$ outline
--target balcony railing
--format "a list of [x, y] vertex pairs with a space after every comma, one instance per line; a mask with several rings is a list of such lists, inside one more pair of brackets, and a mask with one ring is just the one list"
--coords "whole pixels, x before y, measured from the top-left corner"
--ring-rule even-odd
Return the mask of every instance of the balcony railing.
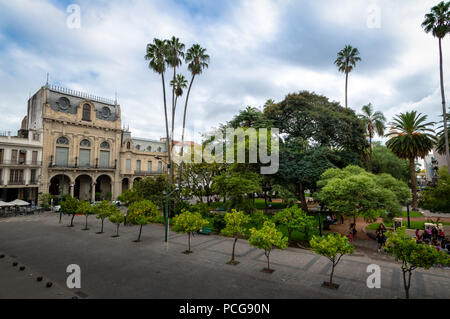
[[164, 173], [164, 171], [163, 170], [159, 170], [148, 172], [150, 171], [135, 170], [134, 173], [135, 176], [147, 176], [160, 175]]
[[8, 185], [25, 185], [25, 181], [23, 180], [10, 180], [8, 183]]
[[0, 165], [20, 166], [40, 166], [42, 165], [42, 161], [35, 161], [13, 160], [4, 160], [0, 159]]
[[110, 165], [90, 164], [85, 164], [81, 165], [77, 163], [73, 162], [73, 163], [62, 164], [52, 163], [49, 164], [49, 168], [60, 169], [81, 169], [81, 170], [85, 169], [89, 170], [94, 169], [107, 170], [111, 170], [116, 169], [116, 165]]

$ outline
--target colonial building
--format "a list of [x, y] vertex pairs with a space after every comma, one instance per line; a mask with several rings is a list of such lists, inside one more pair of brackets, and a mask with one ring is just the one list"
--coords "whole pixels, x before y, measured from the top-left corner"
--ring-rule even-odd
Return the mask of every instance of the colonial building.
[[9, 202], [18, 199], [26, 200], [32, 203], [37, 203], [39, 182], [41, 174], [43, 135], [41, 131], [36, 131], [32, 130], [28, 131], [24, 130], [26, 124], [24, 120], [22, 127], [17, 136], [12, 136], [10, 132], [0, 134], [0, 200]]
[[131, 132], [122, 129], [120, 105], [115, 101], [47, 84], [29, 99], [25, 127], [21, 128], [26, 132], [39, 131], [43, 133], [42, 158], [42, 170], [40, 178], [39, 192], [62, 196], [69, 194], [81, 200], [115, 199], [125, 190], [131, 187], [135, 181], [143, 177], [162, 174], [167, 170], [165, 164], [167, 156], [166, 143], [159, 141], [131, 138]]

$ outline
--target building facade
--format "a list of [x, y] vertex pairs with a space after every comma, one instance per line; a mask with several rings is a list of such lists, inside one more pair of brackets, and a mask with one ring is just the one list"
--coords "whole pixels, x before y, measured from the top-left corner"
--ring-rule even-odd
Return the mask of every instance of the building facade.
[[46, 85], [30, 98], [28, 102], [28, 110], [22, 130], [26, 132], [42, 131], [42, 165], [39, 188], [39, 193], [50, 193], [61, 197], [69, 194], [81, 200], [95, 201], [105, 199], [116, 199], [122, 192], [131, 187], [135, 181], [147, 176], [151, 176], [165, 173], [167, 153], [166, 144], [161, 141], [138, 139], [132, 138], [130, 131], [122, 129], [120, 105], [115, 100], [110, 100], [64, 88]]
[[0, 134], [0, 200], [8, 202], [17, 199], [26, 200], [33, 204], [37, 203], [42, 164], [43, 136], [42, 131], [23, 131], [24, 123], [22, 123], [22, 127], [17, 136], [12, 136], [10, 132]]

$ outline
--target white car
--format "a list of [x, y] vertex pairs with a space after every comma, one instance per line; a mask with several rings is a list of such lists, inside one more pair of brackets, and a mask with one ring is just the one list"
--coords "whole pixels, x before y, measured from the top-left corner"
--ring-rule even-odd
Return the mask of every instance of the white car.
[[54, 206], [53, 210], [56, 212], [60, 212], [61, 208], [61, 206], [59, 205], [55, 205], [57, 206]]

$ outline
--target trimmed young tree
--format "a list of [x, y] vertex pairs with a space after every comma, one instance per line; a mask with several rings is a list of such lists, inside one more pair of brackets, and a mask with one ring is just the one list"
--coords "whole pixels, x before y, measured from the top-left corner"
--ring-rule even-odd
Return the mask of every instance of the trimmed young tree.
[[80, 202], [77, 209], [77, 214], [84, 215], [85, 217], [85, 228], [81, 229], [84, 230], [89, 230], [88, 225], [88, 219], [89, 215], [91, 215], [95, 214], [95, 212], [94, 208], [89, 202], [85, 201], [81, 202]]
[[104, 233], [103, 228], [104, 230], [104, 220], [110, 216], [112, 212], [112, 211], [115, 207], [118, 210], [117, 206], [113, 205], [112, 205], [107, 201], [103, 201], [94, 205], [94, 210], [96, 214], [96, 218], [101, 220], [101, 230], [96, 234], [102, 234]]
[[310, 244], [314, 252], [327, 258], [332, 262], [332, 269], [330, 275], [330, 282], [324, 282], [322, 286], [334, 289], [338, 289], [339, 285], [333, 284], [333, 277], [335, 269], [341, 259], [344, 255], [353, 253], [354, 249], [354, 245], [350, 244], [347, 237], [336, 233], [323, 237], [313, 236], [312, 241], [311, 239]]
[[273, 220], [276, 224], [283, 225], [286, 227], [288, 234], [288, 240], [291, 241], [292, 236], [292, 232], [295, 230], [302, 232], [304, 232], [307, 237], [312, 231], [314, 227], [315, 218], [306, 214], [303, 210], [296, 205], [295, 205], [278, 212], [273, 218]]
[[225, 236], [234, 237], [234, 239], [231, 260], [226, 264], [235, 265], [239, 264], [239, 262], [235, 260], [235, 246], [238, 239], [240, 235], [244, 233], [246, 229], [246, 224], [250, 221], [250, 217], [242, 212], [239, 212], [235, 210], [232, 210], [232, 213], [227, 213], [225, 216], [226, 227], [221, 231]]
[[175, 232], [180, 233], [188, 233], [188, 249], [183, 253], [188, 254], [192, 253], [190, 244], [191, 240], [191, 233], [198, 231], [210, 223], [207, 220], [203, 219], [200, 213], [194, 213], [184, 210], [181, 212], [183, 213], [178, 215], [173, 218], [173, 225], [172, 227]]
[[253, 246], [264, 250], [267, 261], [267, 267], [260, 271], [271, 273], [275, 270], [270, 270], [270, 255], [271, 251], [275, 248], [284, 249], [287, 247], [288, 240], [281, 232], [277, 230], [275, 224], [271, 222], [266, 221], [261, 229], [257, 230], [253, 228], [250, 231], [251, 235], [249, 239], [249, 244]]
[[447, 169], [444, 165], [438, 172], [439, 177], [436, 187], [429, 187], [422, 193], [422, 197], [419, 202], [419, 207], [429, 210], [433, 212], [437, 212], [450, 214], [450, 175], [447, 171]]
[[152, 222], [152, 220], [159, 216], [160, 212], [157, 206], [152, 202], [148, 200], [141, 201], [135, 202], [129, 206], [128, 211], [128, 215], [127, 219], [134, 225], [139, 225], [139, 233], [138, 238], [133, 242], [140, 242], [141, 235], [143, 226]]
[[116, 225], [116, 235], [111, 236], [114, 238], [120, 237], [119, 234], [119, 228], [122, 222], [123, 224], [124, 220], [124, 215], [119, 211], [121, 210], [119, 210], [112, 212], [109, 216], [109, 221]]
[[405, 233], [405, 227], [396, 229], [396, 233], [391, 232], [387, 232], [386, 236], [388, 237], [384, 250], [398, 261], [402, 263], [401, 267], [403, 275], [403, 280], [406, 297], [408, 300], [410, 296], [409, 291], [411, 284], [412, 271], [418, 268], [428, 269], [435, 265], [439, 264], [444, 266], [450, 264], [450, 258], [446, 253], [439, 251], [434, 247], [423, 243], [419, 244], [413, 239], [409, 238]]
[[72, 215], [70, 225], [67, 227], [73, 227], [73, 222], [74, 218], [77, 213], [78, 206], [80, 203], [78, 200], [72, 197], [67, 197], [65, 201], [61, 202], [61, 209], [63, 213], [70, 215]]

